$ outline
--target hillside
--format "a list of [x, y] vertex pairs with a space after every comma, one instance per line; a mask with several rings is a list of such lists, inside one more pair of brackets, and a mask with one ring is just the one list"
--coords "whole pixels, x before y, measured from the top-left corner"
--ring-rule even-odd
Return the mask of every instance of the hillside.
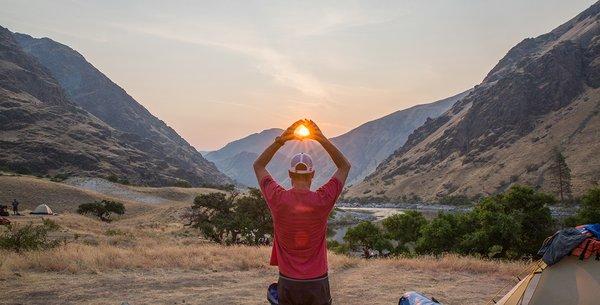
[[374, 173], [348, 191], [348, 197], [376, 197], [393, 200], [405, 196], [416, 195], [432, 201], [444, 195], [475, 195], [497, 193], [516, 183], [532, 185], [551, 192], [549, 168], [552, 164], [552, 152], [558, 148], [564, 155], [571, 172], [574, 195], [578, 195], [600, 180], [600, 115], [600, 3], [596, 3], [584, 12], [547, 34], [524, 40], [509, 51], [474, 90], [440, 117], [429, 121], [412, 133], [404, 145], [380, 165]]
[[35, 59], [27, 55], [16, 42], [12, 33], [6, 29], [0, 27], [0, 131], [0, 169], [26, 174], [49, 175], [64, 173], [73, 175], [106, 177], [112, 175], [127, 179], [133, 183], [153, 185], [169, 185], [181, 180], [185, 180], [195, 185], [227, 183], [229, 179], [215, 169], [213, 165], [206, 161], [207, 167], [193, 166], [189, 161], [166, 157], [170, 155], [162, 147], [147, 139], [131, 133], [127, 133], [114, 129], [95, 116], [71, 102], [69, 96], [52, 74]]
[[92, 114], [113, 128], [122, 132], [129, 138], [141, 144], [137, 148], [148, 154], [160, 158], [173, 169], [173, 175], [194, 185], [228, 183], [229, 179], [219, 172], [214, 165], [208, 161], [176, 132], [162, 121], [156, 117], [85, 59], [81, 54], [67, 46], [54, 41], [48, 38], [33, 38], [28, 35], [15, 33], [14, 37], [25, 53], [35, 58], [56, 79], [71, 101]]
[[[457, 101], [466, 95], [469, 90], [451, 97], [432, 103], [414, 106], [410, 108], [398, 111], [378, 119], [365, 123], [342, 135], [332, 138], [333, 143], [347, 156], [353, 166], [348, 179], [348, 184], [358, 182], [374, 170], [379, 163], [404, 144], [409, 134], [429, 118], [434, 118], [446, 111]], [[216, 164], [219, 169], [240, 183], [250, 186], [256, 186], [255, 177], [251, 165], [258, 156], [283, 130], [275, 128], [263, 131], [232, 142], [219, 150], [207, 153], [205, 157]], [[309, 152], [313, 158], [317, 170], [314, 183], [315, 186], [322, 184], [329, 178], [334, 171], [334, 166], [328, 155], [316, 142], [310, 141], [303, 142], [292, 142], [285, 145], [275, 157], [268, 168], [273, 175], [285, 183], [289, 183], [287, 176], [289, 157], [300, 152]]]

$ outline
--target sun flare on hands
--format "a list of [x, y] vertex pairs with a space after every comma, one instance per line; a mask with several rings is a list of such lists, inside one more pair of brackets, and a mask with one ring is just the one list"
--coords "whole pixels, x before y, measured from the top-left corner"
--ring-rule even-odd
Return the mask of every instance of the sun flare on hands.
[[304, 125], [300, 125], [295, 129], [294, 133], [297, 137], [302, 138], [304, 138], [310, 135], [310, 132], [308, 128]]

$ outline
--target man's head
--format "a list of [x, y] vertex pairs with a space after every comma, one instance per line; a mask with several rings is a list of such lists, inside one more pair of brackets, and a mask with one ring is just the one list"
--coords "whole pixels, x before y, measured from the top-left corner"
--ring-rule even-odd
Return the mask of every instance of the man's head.
[[309, 154], [303, 153], [299, 153], [292, 157], [289, 171], [289, 175], [293, 186], [305, 186], [310, 187], [312, 180], [314, 176], [314, 171], [312, 159]]

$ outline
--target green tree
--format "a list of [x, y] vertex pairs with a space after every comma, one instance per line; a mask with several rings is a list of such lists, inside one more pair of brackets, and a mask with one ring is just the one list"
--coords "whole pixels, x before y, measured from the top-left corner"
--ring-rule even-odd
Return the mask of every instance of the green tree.
[[549, 181], [551, 186], [559, 197], [561, 203], [565, 203], [565, 199], [571, 199], [572, 197], [571, 171], [566, 162], [566, 158], [559, 149], [555, 149], [552, 156], [551, 163], [549, 170], [550, 177]]
[[479, 209], [475, 209], [472, 213], [465, 215], [465, 221], [477, 230], [466, 231], [462, 237], [457, 250], [462, 253], [467, 254], [478, 253], [489, 257], [504, 256], [513, 256], [519, 250], [514, 248], [522, 233], [518, 221], [511, 216], [500, 211], [493, 211], [483, 208]]
[[328, 241], [327, 242], [327, 248], [335, 253], [340, 254], [348, 254], [349, 250], [350, 250], [348, 244], [346, 243], [339, 243], [338, 241], [334, 240], [330, 240]]
[[[535, 254], [546, 237], [552, 233], [552, 227], [554, 223], [548, 206], [556, 203], [556, 199], [551, 195], [542, 192], [538, 192], [529, 187], [524, 186], [514, 185], [506, 192], [497, 196], [492, 196], [487, 198], [488, 205], [496, 204], [501, 211], [516, 220], [520, 229], [518, 240], [513, 241], [516, 245], [515, 249], [518, 255]], [[486, 207], [485, 202], [481, 206]]]
[[596, 187], [587, 191], [585, 195], [581, 198], [581, 205], [577, 213], [572, 217], [570, 217], [565, 220], [565, 224], [568, 226], [575, 226], [583, 224], [600, 223], [600, 187]]
[[381, 222], [386, 232], [387, 237], [398, 242], [399, 244], [403, 244], [411, 242], [416, 242], [421, 235], [420, 232], [423, 226], [427, 224], [427, 221], [421, 212], [414, 211], [407, 211], [401, 214], [396, 214], [386, 218]]
[[264, 243], [268, 240], [266, 236], [272, 236], [273, 232], [273, 224], [271, 216], [266, 203], [258, 189], [254, 188], [250, 188], [248, 196], [238, 198], [235, 205], [234, 220], [235, 225], [239, 231], [241, 237], [245, 243], [255, 245]]
[[385, 237], [381, 229], [369, 221], [364, 221], [353, 227], [349, 228], [344, 237], [344, 241], [348, 243], [349, 247], [353, 249], [362, 249], [365, 258], [370, 258], [370, 250], [377, 250], [382, 251], [386, 245], [391, 249], [391, 245], [385, 243]]
[[83, 214], [90, 214], [98, 217], [101, 221], [108, 222], [112, 221], [111, 214], [115, 214], [122, 215], [125, 213], [125, 208], [123, 204], [119, 202], [105, 200], [90, 203], [80, 204], [76, 213]]
[[525, 255], [534, 255], [544, 239], [550, 234], [553, 222], [548, 205], [556, 202], [553, 196], [535, 191], [531, 188], [515, 185], [505, 193], [487, 197], [481, 200], [471, 212], [460, 214], [441, 214], [423, 227], [421, 231], [421, 237], [417, 240], [416, 250], [421, 253], [429, 253], [438, 254], [444, 252], [455, 252], [463, 254], [479, 254], [491, 257], [506, 257], [513, 258]]
[[215, 242], [223, 244], [236, 244], [241, 243], [254, 245], [266, 243], [268, 241], [268, 237], [273, 235], [272, 219], [266, 204], [258, 189], [251, 188], [246, 196], [241, 196], [235, 192], [231, 194], [227, 195], [223, 193], [213, 193], [200, 195], [196, 197], [190, 212], [187, 216], [192, 227], [199, 229], [205, 237]]
[[421, 237], [417, 240], [416, 247], [416, 251], [423, 254], [439, 254], [443, 252], [456, 252], [463, 235], [467, 232], [464, 228], [465, 223], [467, 222], [462, 219], [466, 216], [462, 214], [441, 213], [421, 229]]
[[211, 193], [200, 195], [194, 198], [194, 202], [191, 208], [191, 212], [187, 216], [192, 227], [199, 229], [202, 234], [207, 238], [218, 243], [231, 243], [235, 238], [233, 223], [233, 208], [235, 204], [235, 200], [238, 194], [227, 195], [223, 193]]

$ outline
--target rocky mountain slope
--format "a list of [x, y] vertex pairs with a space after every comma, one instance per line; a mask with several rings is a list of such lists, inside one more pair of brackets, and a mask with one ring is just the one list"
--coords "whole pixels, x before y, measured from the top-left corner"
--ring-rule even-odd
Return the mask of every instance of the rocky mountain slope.
[[[65, 173], [76, 175], [99, 176], [115, 175], [135, 183], [154, 185], [168, 185], [183, 180], [195, 185], [228, 183], [229, 179], [215, 168], [213, 164], [205, 160], [197, 153], [181, 145], [169, 148], [166, 137], [159, 140], [147, 138], [142, 135], [113, 128], [97, 117], [72, 102], [69, 92], [65, 91], [52, 72], [23, 50], [10, 31], [0, 26], [0, 147], [0, 168], [5, 170], [39, 175]], [[64, 53], [51, 51], [55, 65], [63, 64], [68, 74], [84, 73], [68, 63]], [[105, 96], [106, 100], [96, 97], [89, 97], [97, 104], [113, 102], [112, 96]], [[90, 96], [96, 94], [100, 96], [105, 88], [90, 86]], [[80, 85], [69, 88], [87, 88], [87, 78], [79, 77]], [[118, 104], [112, 104], [112, 111], [117, 117], [119, 112]], [[77, 100], [84, 101], [86, 96], [77, 96]], [[149, 125], [147, 129], [160, 129]]]
[[563, 153], [571, 170], [573, 189], [576, 196], [600, 180], [600, 57], [600, 3], [596, 3], [584, 12], [547, 34], [524, 40], [513, 48], [489, 73], [480, 85], [443, 115], [426, 123], [411, 134], [404, 146], [383, 162], [371, 176], [349, 190], [348, 197], [374, 197], [395, 200], [404, 196], [416, 195], [432, 201], [444, 195], [465, 195], [472, 196], [502, 191], [514, 183], [527, 184], [553, 192], [549, 182], [553, 151], [557, 149]]
[[[429, 118], [434, 118], [448, 110], [455, 102], [465, 96], [469, 91], [432, 103], [414, 106], [366, 123], [342, 135], [331, 139], [351, 162], [353, 166], [348, 179], [348, 184], [358, 182], [374, 170], [379, 163], [404, 144], [409, 134]], [[252, 168], [252, 164], [258, 156], [283, 130], [275, 128], [263, 131], [232, 142], [219, 150], [207, 153], [205, 157], [216, 164], [219, 169], [240, 183], [250, 186], [257, 186]], [[287, 143], [274, 158], [269, 167], [270, 172], [277, 178], [287, 184], [287, 170], [289, 157], [300, 152], [306, 152], [311, 154], [317, 169], [314, 186], [319, 185], [327, 180], [334, 171], [335, 167], [327, 154], [318, 143], [311, 141]]]
[[113, 128], [139, 137], [148, 143], [148, 147], [154, 145], [165, 154], [166, 159], [178, 164], [180, 168], [189, 168], [204, 175], [213, 176], [212, 180], [218, 183], [229, 181], [221, 173], [174, 130], [152, 114], [145, 108], [91, 64], [79, 53], [67, 46], [46, 38], [35, 39], [28, 35], [15, 33], [15, 38], [26, 53], [36, 58], [55, 78], [64, 89], [70, 100], [102, 120]]

